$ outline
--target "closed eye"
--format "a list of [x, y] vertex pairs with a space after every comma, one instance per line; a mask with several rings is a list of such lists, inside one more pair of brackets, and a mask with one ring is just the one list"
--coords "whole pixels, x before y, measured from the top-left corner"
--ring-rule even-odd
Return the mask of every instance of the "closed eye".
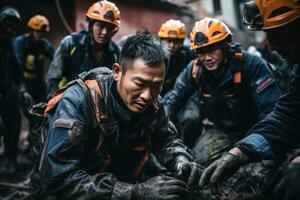
[[134, 82], [137, 86], [142, 87], [144, 87], [144, 84], [139, 82]]

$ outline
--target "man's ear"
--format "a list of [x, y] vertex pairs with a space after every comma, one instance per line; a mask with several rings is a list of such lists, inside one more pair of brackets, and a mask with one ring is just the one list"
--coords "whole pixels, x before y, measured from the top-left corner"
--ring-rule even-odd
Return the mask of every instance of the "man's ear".
[[113, 72], [113, 76], [115, 81], [119, 81], [121, 76], [122, 76], [122, 70], [121, 66], [117, 63], [114, 63], [112, 68]]

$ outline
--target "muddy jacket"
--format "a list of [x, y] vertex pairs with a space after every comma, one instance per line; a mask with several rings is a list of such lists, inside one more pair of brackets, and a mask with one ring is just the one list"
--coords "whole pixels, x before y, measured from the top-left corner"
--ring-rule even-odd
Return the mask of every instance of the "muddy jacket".
[[195, 58], [195, 54], [194, 53], [190, 48], [186, 46], [182, 46], [175, 55], [172, 55], [170, 59], [169, 64], [168, 70], [164, 81], [163, 88], [161, 94], [163, 96], [170, 90], [172, 89], [175, 83], [176, 79], [184, 68], [188, 65], [189, 62]]
[[178, 78], [172, 92], [164, 98], [167, 113], [171, 118], [175, 115], [179, 108], [186, 99], [197, 90], [199, 91], [200, 102], [199, 102], [202, 119], [208, 118], [218, 128], [225, 132], [236, 132], [243, 133], [258, 120], [271, 111], [280, 94], [278, 87], [266, 62], [258, 57], [245, 52], [241, 56], [232, 55], [228, 56], [228, 62], [222, 66], [225, 70], [221, 78], [217, 79], [201, 65], [196, 73], [191, 62]]
[[15, 39], [15, 40], [13, 44], [16, 55], [17, 60], [21, 68], [22, 74], [23, 72], [24, 79], [31, 80], [35, 80], [40, 81], [44, 80], [44, 60], [45, 56], [48, 60], [52, 61], [54, 52], [54, 49], [51, 44], [46, 38], [42, 38], [40, 41], [34, 42], [31, 34], [27, 34], [19, 36]]
[[82, 88], [76, 84], [66, 90], [59, 102], [55, 111], [49, 118], [50, 129], [42, 159], [41, 166], [41, 172], [44, 189], [49, 193], [65, 199], [130, 199], [133, 185], [129, 183], [134, 181], [137, 174], [133, 170], [137, 168], [139, 164], [138, 158], [142, 152], [145, 142], [148, 144], [147, 149], [156, 155], [162, 163], [169, 167], [178, 155], [182, 155], [191, 160], [192, 158], [185, 147], [180, 140], [176, 139], [176, 131], [171, 123], [166, 116], [160, 98], [157, 98], [150, 107], [140, 114], [132, 114], [123, 104], [117, 92], [116, 85], [112, 75], [111, 71], [106, 68], [97, 68], [103, 70], [100, 76], [97, 76], [96, 80], [100, 85], [105, 103], [100, 105], [102, 111], [105, 110], [108, 114], [109, 120], [97, 126], [94, 119], [93, 111], [87, 102], [89, 102]]
[[273, 111], [268, 115], [261, 121], [253, 127], [246, 138], [237, 143], [236, 147], [237, 146], [243, 150], [251, 159], [256, 160], [265, 159], [269, 159], [275, 156], [282, 155], [294, 148], [300, 145], [300, 137], [299, 133], [300, 127], [300, 69], [299, 65], [295, 65], [291, 75], [291, 79], [289, 83], [289, 89], [288, 93], [282, 96], [277, 103]]
[[96, 61], [91, 58], [91, 40], [89, 32], [83, 31], [85, 32], [76, 33], [66, 36], [62, 41], [60, 45], [55, 52], [54, 57], [49, 69], [46, 80], [47, 84], [47, 89], [48, 97], [50, 97], [53, 92], [68, 82], [78, 77], [76, 76], [84, 71], [87, 71], [94, 68], [104, 66], [112, 66], [113, 63], [118, 62], [119, 58], [120, 50], [118, 46], [113, 42], [109, 42], [105, 48], [104, 53], [102, 59]]

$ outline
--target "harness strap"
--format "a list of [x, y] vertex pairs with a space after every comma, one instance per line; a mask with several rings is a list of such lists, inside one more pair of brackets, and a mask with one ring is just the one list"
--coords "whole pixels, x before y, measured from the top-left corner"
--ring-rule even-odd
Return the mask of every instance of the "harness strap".
[[[243, 59], [243, 53], [241, 52], [235, 52], [234, 55], [233, 70], [232, 68], [233, 74], [233, 81], [234, 83], [236, 88], [236, 92], [234, 93], [239, 93], [242, 82], [242, 67], [240, 64], [240, 63]], [[202, 91], [202, 87], [200, 79], [201, 73], [201, 64], [199, 59], [197, 58], [193, 61], [192, 72], [192, 76], [198, 84], [198, 87], [200, 92], [203, 96], [211, 98], [210, 97], [212, 96], [209, 94], [203, 93]]]
[[139, 163], [135, 169], [133, 171], [132, 177], [134, 178], [138, 176], [142, 170], [148, 160], [149, 160], [151, 148], [151, 136], [152, 130], [150, 128], [146, 128], [144, 131], [144, 141], [145, 143], [141, 145], [133, 147], [131, 150], [134, 151], [138, 151], [143, 152], [143, 154], [142, 158], [141, 158]]
[[[83, 89], [85, 93], [90, 101], [88, 102], [93, 110], [95, 111], [95, 115], [98, 127], [99, 127], [100, 123], [106, 123], [109, 119], [107, 112], [103, 112], [100, 105], [104, 105], [104, 97], [101, 88], [97, 80], [91, 79], [93, 80], [86, 80], [82, 81], [82, 79], [77, 79], [72, 81], [67, 84], [62, 88], [56, 91], [53, 96], [48, 102], [47, 106], [44, 112], [44, 116], [48, 116], [55, 108], [62, 96], [66, 89], [75, 84], [79, 84]], [[132, 172], [132, 177], [134, 178], [138, 176], [145, 165], [145, 163], [149, 160], [149, 156], [151, 147], [151, 132], [150, 128], [144, 130], [144, 143], [132, 147], [131, 150], [133, 152], [141, 152], [142, 156], [139, 159], [138, 164], [134, 168]], [[110, 155], [98, 154], [100, 155], [104, 161], [104, 164], [100, 166], [97, 171], [101, 172], [110, 164], [111, 160]], [[99, 151], [104, 141], [104, 135], [102, 132], [101, 127], [98, 141], [96, 147], [96, 151]]]

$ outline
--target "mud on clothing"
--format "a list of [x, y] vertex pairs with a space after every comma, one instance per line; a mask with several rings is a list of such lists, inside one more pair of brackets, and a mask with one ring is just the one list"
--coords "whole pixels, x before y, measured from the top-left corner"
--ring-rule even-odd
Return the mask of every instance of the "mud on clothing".
[[164, 98], [164, 102], [168, 116], [173, 117], [181, 106], [194, 92], [198, 90], [200, 100], [199, 105], [202, 119], [207, 119], [213, 123], [214, 127], [224, 133], [237, 135], [235, 134], [239, 133], [240, 139], [252, 125], [271, 111], [280, 95], [280, 91], [267, 64], [263, 59], [245, 52], [243, 52], [243, 56], [241, 60], [236, 60], [233, 56], [228, 57], [228, 61], [221, 66], [225, 69], [223, 76], [217, 79], [201, 65], [195, 79], [193, 76], [193, 63], [190, 63], [188, 67], [181, 73], [175, 84], [174, 89]]
[[[130, 112], [121, 100], [121, 98], [118, 94], [111, 70], [104, 68], [97, 68], [91, 71], [101, 71], [97, 75], [89, 79], [96, 79], [101, 89], [105, 105], [100, 109], [107, 112], [109, 120], [104, 123], [96, 124], [92, 109], [88, 104], [89, 101], [81, 86], [76, 84], [67, 89], [59, 101], [55, 110], [49, 117], [50, 130], [42, 157], [41, 168], [42, 181], [46, 192], [59, 198], [76, 198], [93, 199], [97, 198], [106, 199], [130, 199], [134, 181], [136, 177], [132, 176], [133, 168], [136, 168], [138, 163], [135, 156], [141, 152], [146, 137], [149, 145], [147, 148], [150, 152], [155, 154], [164, 165], [171, 168], [176, 157], [180, 155], [185, 156], [188, 160], [192, 160], [192, 157], [188, 151], [186, 146], [177, 138], [176, 130], [172, 124], [165, 115], [164, 109], [160, 96], [141, 114], [134, 114]], [[96, 148], [101, 140], [102, 142], [99, 149]]]

